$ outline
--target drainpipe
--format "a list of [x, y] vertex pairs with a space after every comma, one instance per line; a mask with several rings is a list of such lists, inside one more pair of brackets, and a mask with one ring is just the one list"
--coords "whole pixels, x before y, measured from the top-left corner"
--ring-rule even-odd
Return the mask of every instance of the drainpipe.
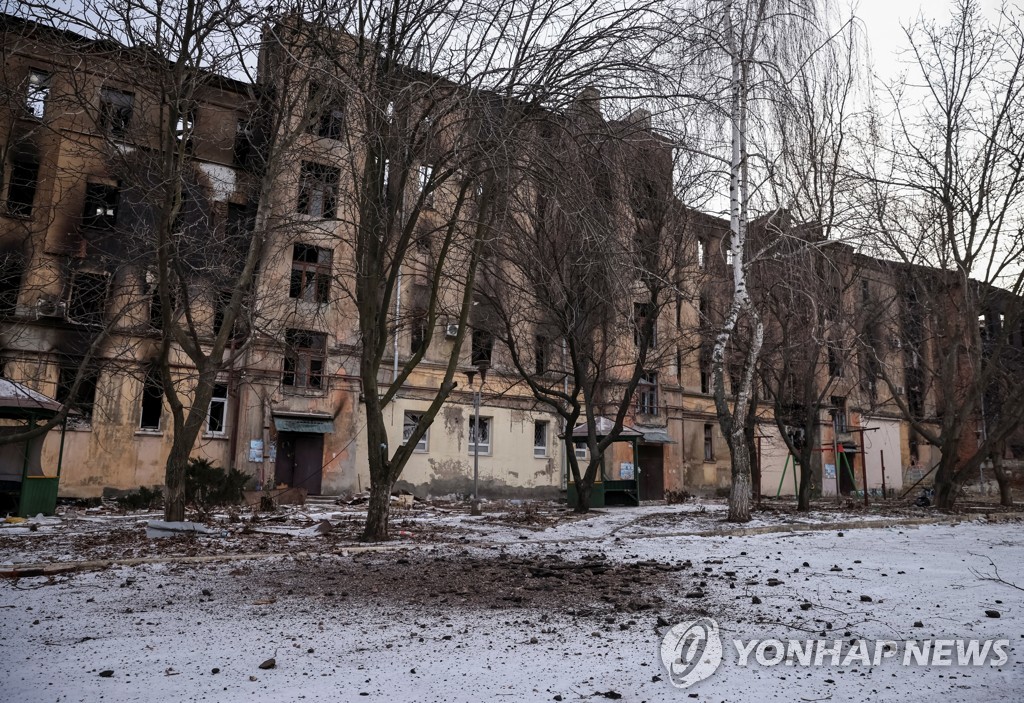
[[393, 382], [397, 379], [399, 366], [399, 324], [401, 309], [402, 275], [401, 266], [399, 262], [399, 271], [397, 276], [397, 280], [395, 298], [394, 346], [393, 371]]
[[[560, 482], [562, 490], [567, 490], [569, 481], [568, 476], [568, 460], [566, 444], [563, 441], [561, 461], [561, 477]], [[564, 337], [561, 341], [561, 351], [563, 371], [563, 392], [568, 396], [568, 377], [564, 370], [566, 369], [566, 343]], [[560, 418], [560, 422], [562, 426], [563, 437], [567, 433], [571, 433], [572, 429], [568, 428], [567, 424], [564, 418]]]

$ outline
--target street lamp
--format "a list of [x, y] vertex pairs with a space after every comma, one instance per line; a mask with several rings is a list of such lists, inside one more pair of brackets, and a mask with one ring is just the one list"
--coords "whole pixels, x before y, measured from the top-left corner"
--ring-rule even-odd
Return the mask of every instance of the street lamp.
[[474, 409], [473, 458], [473, 493], [471, 503], [471, 515], [476, 516], [481, 515], [478, 486], [479, 474], [479, 450], [480, 428], [480, 408], [482, 387], [486, 379], [487, 365], [484, 361], [477, 365], [477, 371], [465, 371], [470, 388], [474, 388], [474, 380], [478, 370], [480, 377], [480, 386], [474, 389], [473, 399]]

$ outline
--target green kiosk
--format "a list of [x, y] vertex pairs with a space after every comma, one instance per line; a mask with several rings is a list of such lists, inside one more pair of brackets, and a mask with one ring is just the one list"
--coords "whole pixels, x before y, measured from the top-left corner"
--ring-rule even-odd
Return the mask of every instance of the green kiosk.
[[[66, 423], [60, 426], [60, 448], [56, 467], [42, 467], [42, 449], [48, 432], [27, 440], [0, 443], [0, 489], [8, 508], [15, 508], [20, 517], [29, 517], [39, 514], [52, 515], [55, 510], [62, 464]], [[9, 379], [0, 378], [0, 435], [12, 436], [21, 434], [59, 414], [63, 406], [57, 401]]]
[[[591, 492], [590, 507], [597, 508], [609, 505], [629, 505], [638, 506], [640, 502], [640, 487], [638, 442], [644, 438], [644, 433], [623, 424], [621, 432], [614, 441], [631, 444], [632, 463], [624, 463], [610, 469], [608, 465], [609, 454], [605, 456]], [[596, 437], [599, 441], [609, 434], [615, 423], [607, 417], [598, 417], [595, 425]], [[567, 505], [574, 506], [577, 501], [577, 493], [568, 462], [566, 462], [567, 480]], [[578, 448], [585, 448], [588, 430], [585, 422], [574, 427], [572, 435]]]

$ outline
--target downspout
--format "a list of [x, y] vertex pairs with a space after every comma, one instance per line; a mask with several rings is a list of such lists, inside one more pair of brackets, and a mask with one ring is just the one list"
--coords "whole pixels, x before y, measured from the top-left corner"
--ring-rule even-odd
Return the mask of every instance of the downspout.
[[402, 275], [401, 264], [399, 264], [399, 269], [397, 277], [395, 300], [394, 340], [393, 374], [392, 383], [398, 377], [399, 369], [399, 323], [401, 311]]
[[[564, 441], [563, 444], [561, 462], [561, 481], [561, 490], [567, 490], [568, 486], [568, 460], [567, 451]], [[565, 372], [566, 366], [566, 344], [564, 336], [561, 341], [561, 350], [563, 373], [563, 392], [568, 396], [568, 377]], [[572, 431], [568, 427], [564, 417], [560, 417], [559, 420], [562, 426], [563, 436]]]

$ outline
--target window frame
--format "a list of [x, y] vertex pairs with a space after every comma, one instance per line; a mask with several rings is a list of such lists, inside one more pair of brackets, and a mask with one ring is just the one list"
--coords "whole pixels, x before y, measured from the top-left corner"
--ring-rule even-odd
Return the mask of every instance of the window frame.
[[[282, 386], [320, 391], [326, 390], [327, 380], [327, 333], [294, 328], [288, 328], [285, 335], [286, 343], [282, 363]], [[319, 364], [319, 371], [314, 371], [315, 364]], [[313, 378], [317, 379], [316, 383], [312, 383]]]
[[[550, 454], [550, 426], [551, 424], [549, 420], [534, 420], [534, 437], [533, 454], [534, 458], [549, 458]], [[542, 443], [538, 445], [538, 429], [543, 433]]]
[[40, 69], [30, 68], [26, 81], [25, 109], [30, 117], [42, 121], [46, 116], [46, 108], [52, 87], [52, 73]]
[[707, 463], [714, 462], [716, 461], [715, 455], [714, 436], [713, 424], [708, 423], [703, 424], [703, 461]]
[[484, 366], [488, 367], [492, 366], [494, 343], [494, 334], [489, 330], [482, 327], [473, 327], [471, 331], [471, 364], [475, 367]]
[[[218, 438], [222, 438], [228, 436], [228, 422], [229, 400], [230, 392], [227, 381], [222, 383], [214, 383], [213, 391], [208, 408], [204, 436]], [[215, 430], [211, 428], [211, 420], [214, 416], [214, 409], [215, 405], [220, 406], [220, 430]], [[218, 389], [223, 389], [223, 395], [218, 395]]]
[[[491, 455], [493, 447], [493, 417], [481, 415], [479, 418], [481, 427], [484, 428], [486, 436], [486, 442], [479, 442], [479, 455]], [[475, 439], [476, 416], [470, 414], [469, 421], [469, 430], [467, 434], [467, 448], [470, 455], [474, 455], [474, 449], [478, 444]]]
[[120, 196], [120, 186], [97, 182], [87, 182], [85, 191], [81, 221], [83, 227], [94, 230], [109, 231], [115, 228], [117, 224]]
[[658, 372], [649, 370], [642, 373], [640, 380], [637, 387], [637, 413], [654, 416], [659, 415]]
[[[293, 244], [291, 269], [289, 283], [289, 298], [322, 305], [330, 303], [330, 290], [333, 262], [333, 251], [329, 248], [298, 242]], [[310, 261], [299, 258], [300, 250], [305, 255], [314, 254], [317, 261]]]
[[314, 218], [328, 220], [336, 218], [340, 183], [340, 169], [315, 161], [302, 161], [300, 167], [297, 211], [301, 214]]
[[103, 86], [100, 90], [99, 126], [101, 131], [113, 137], [124, 137], [129, 131], [134, 113], [135, 93], [110, 86]]
[[[405, 410], [403, 414], [402, 445], [406, 445], [413, 431], [422, 418], [423, 411]], [[412, 451], [415, 453], [429, 453], [429, 440], [430, 428], [428, 427]]]
[[[39, 187], [39, 172], [42, 165], [36, 160], [15, 155], [12, 159], [7, 184], [7, 190], [5, 200], [5, 211], [8, 216], [23, 218], [30, 218], [34, 210], [34, 203]], [[19, 195], [17, 201], [11, 197], [15, 194]]]

